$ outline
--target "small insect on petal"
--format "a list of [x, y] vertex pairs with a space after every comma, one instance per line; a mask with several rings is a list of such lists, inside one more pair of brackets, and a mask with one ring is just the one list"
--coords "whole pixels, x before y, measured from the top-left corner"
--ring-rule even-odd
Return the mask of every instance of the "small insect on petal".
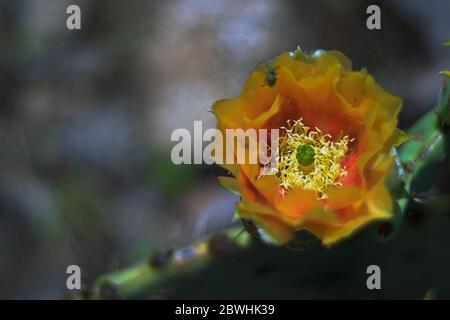
[[270, 68], [267, 73], [266, 78], [266, 82], [269, 87], [274, 87], [277, 81], [277, 77], [275, 68]]

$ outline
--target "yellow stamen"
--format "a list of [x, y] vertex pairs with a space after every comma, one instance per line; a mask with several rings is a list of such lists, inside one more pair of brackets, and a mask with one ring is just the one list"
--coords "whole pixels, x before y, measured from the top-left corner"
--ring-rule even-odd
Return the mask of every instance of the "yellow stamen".
[[[324, 134], [317, 128], [313, 130], [303, 124], [301, 119], [292, 122], [288, 120], [288, 128], [282, 128], [286, 132], [280, 139], [279, 148], [277, 176], [282, 187], [287, 190], [294, 186], [299, 186], [303, 188], [317, 191], [320, 198], [327, 198], [327, 190], [329, 186], [340, 186], [340, 183], [336, 181], [347, 174], [345, 167], [341, 167], [340, 163], [348, 150], [349, 137], [345, 136], [337, 141], [331, 141], [332, 137], [328, 134]], [[313, 156], [313, 161], [299, 162], [298, 151], [303, 149], [305, 150], [310, 149], [310, 152]]]

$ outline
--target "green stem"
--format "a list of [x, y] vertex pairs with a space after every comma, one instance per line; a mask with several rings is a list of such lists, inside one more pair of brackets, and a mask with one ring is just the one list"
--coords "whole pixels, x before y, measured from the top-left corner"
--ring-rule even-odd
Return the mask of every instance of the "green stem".
[[183, 274], [195, 272], [205, 266], [217, 255], [227, 254], [237, 248], [243, 248], [249, 245], [251, 239], [247, 233], [242, 233], [242, 226], [231, 228], [223, 232], [191, 245], [176, 249], [163, 251], [152, 254], [150, 259], [139, 262], [125, 269], [103, 275], [96, 280], [92, 288], [89, 289], [76, 298], [100, 299], [129, 298], [135, 298], [142, 297], [142, 293], [147, 292], [155, 294], [147, 298], [158, 297], [158, 288], [164, 281]]

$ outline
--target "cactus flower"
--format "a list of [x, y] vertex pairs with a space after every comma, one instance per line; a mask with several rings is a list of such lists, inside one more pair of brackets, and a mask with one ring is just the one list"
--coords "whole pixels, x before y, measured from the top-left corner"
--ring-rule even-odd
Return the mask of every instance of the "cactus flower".
[[277, 171], [272, 175], [260, 175], [262, 164], [224, 164], [232, 176], [218, 178], [223, 185], [241, 195], [236, 210], [241, 218], [251, 220], [279, 244], [289, 242], [297, 231], [305, 229], [314, 234], [324, 245], [329, 246], [351, 235], [362, 227], [372, 222], [390, 219], [393, 214], [394, 200], [385, 182], [394, 163], [392, 149], [403, 140], [404, 135], [397, 127], [397, 116], [401, 108], [402, 100], [381, 88], [366, 70], [353, 71], [350, 60], [338, 51], [317, 51], [310, 55], [299, 50], [283, 53], [276, 58], [260, 65], [250, 74], [240, 95], [234, 98], [217, 101], [212, 108], [218, 122], [218, 129], [223, 132], [227, 129], [267, 129], [280, 128]]

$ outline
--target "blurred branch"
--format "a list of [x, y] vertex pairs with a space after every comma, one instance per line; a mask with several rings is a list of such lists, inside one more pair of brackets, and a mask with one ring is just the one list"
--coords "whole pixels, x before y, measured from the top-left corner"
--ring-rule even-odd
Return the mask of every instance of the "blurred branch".
[[157, 288], [165, 281], [176, 276], [195, 272], [206, 266], [214, 257], [226, 255], [239, 248], [247, 247], [250, 243], [251, 238], [248, 233], [243, 232], [243, 226], [231, 228], [208, 238], [197, 243], [176, 249], [171, 249], [153, 253], [149, 259], [122, 270], [101, 276], [95, 282], [92, 288], [85, 290], [74, 298], [103, 299], [111, 299], [136, 298], [145, 296], [146, 291], [152, 293], [148, 298], [159, 298]]

